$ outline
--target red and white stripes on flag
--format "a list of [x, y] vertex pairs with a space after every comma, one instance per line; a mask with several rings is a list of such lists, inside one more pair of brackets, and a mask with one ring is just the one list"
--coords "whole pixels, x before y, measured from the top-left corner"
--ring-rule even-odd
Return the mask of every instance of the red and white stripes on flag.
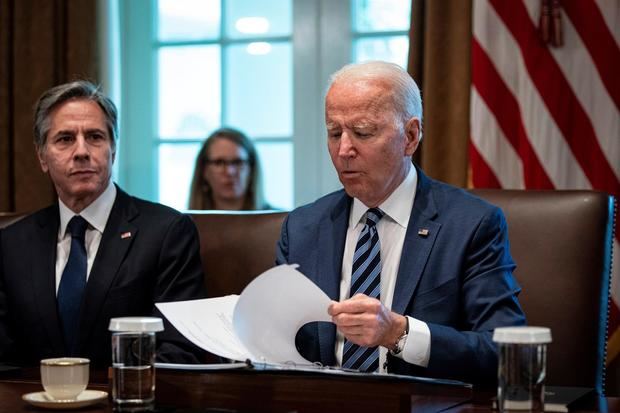
[[[544, 43], [539, 27], [542, 4], [550, 5], [550, 1], [532, 0], [516, 1], [494, 0], [474, 0], [472, 52], [471, 131], [470, 159], [473, 187], [532, 189], [596, 189], [620, 197], [620, 0], [570, 0], [554, 1], [553, 6], [558, 15], [563, 41], [563, 46], [553, 47]], [[616, 229], [614, 241], [614, 258], [611, 292], [612, 296], [608, 348], [608, 363], [620, 354], [620, 230]]]

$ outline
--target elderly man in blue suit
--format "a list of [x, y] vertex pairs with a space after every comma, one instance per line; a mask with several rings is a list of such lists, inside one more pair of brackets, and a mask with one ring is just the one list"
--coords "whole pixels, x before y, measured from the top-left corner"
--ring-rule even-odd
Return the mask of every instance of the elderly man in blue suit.
[[383, 62], [347, 65], [332, 76], [325, 100], [325, 113], [328, 150], [344, 189], [292, 211], [283, 225], [277, 252], [277, 263], [298, 263], [302, 271], [334, 300], [328, 310], [334, 323], [312, 323], [303, 327], [297, 335], [297, 345], [301, 354], [310, 360], [365, 371], [387, 371], [396, 373], [461, 379], [472, 382], [490, 382], [497, 376], [497, 349], [491, 339], [494, 327], [525, 324], [525, 318], [517, 298], [520, 289], [511, 274], [515, 266], [510, 255], [506, 223], [500, 209], [461, 190], [428, 178], [410, 160], [421, 140], [422, 105], [419, 89], [411, 77], [397, 65]]

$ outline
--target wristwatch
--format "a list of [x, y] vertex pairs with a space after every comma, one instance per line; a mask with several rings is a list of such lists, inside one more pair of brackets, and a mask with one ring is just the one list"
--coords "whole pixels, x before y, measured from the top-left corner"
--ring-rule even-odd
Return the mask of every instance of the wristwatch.
[[397, 340], [393, 348], [389, 350], [392, 355], [396, 355], [400, 354], [403, 350], [408, 336], [409, 328], [409, 322], [408, 317], [405, 316], [406, 320], [406, 325], [405, 329], [403, 333]]

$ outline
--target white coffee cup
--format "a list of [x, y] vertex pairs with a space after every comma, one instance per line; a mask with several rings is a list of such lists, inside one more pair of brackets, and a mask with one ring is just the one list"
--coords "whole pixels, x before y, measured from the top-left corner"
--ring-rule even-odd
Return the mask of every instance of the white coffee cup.
[[75, 400], [79, 394], [86, 389], [89, 381], [89, 359], [81, 358], [61, 357], [63, 358], [56, 358], [44, 359], [40, 361], [41, 380], [44, 390], [50, 398], [57, 400]]

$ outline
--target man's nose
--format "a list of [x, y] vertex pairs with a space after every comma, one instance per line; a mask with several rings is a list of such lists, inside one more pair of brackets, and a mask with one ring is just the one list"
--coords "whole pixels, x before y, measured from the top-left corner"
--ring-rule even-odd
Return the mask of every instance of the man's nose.
[[338, 153], [339, 157], [348, 158], [354, 156], [355, 152], [354, 146], [353, 145], [353, 141], [347, 131], [343, 131], [340, 138], [339, 150]]
[[89, 148], [87, 144], [86, 139], [83, 135], [79, 134], [76, 138], [75, 143], [74, 157], [77, 158], [81, 158], [88, 157], [89, 155]]

